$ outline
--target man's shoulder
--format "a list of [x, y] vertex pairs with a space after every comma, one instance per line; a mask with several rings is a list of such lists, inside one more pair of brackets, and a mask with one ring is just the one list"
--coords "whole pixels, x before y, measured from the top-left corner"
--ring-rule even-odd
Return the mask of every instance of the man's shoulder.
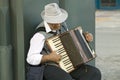
[[45, 32], [45, 27], [40, 27], [35, 30], [36, 33], [41, 31], [44, 32]]
[[43, 22], [39, 24], [36, 28], [34, 33], [41, 32], [46, 32]]

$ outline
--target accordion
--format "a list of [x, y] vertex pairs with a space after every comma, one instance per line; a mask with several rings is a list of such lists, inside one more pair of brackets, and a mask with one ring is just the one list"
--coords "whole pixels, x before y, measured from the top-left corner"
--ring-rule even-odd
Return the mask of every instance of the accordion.
[[84, 37], [82, 30], [82, 28], [81, 27], [77, 27], [73, 29], [58, 35], [53, 36], [47, 39], [46, 42], [47, 45], [51, 52], [52, 51], [56, 51], [56, 53], [61, 55], [62, 57], [62, 58], [59, 63], [60, 67], [64, 70], [69, 73], [75, 69], [80, 65], [89, 61], [95, 58], [96, 56], [96, 55], [94, 51], [95, 50], [92, 50]]

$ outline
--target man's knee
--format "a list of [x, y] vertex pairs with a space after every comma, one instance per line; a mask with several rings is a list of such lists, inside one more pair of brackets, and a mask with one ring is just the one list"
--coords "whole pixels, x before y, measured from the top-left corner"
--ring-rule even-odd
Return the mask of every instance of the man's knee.
[[101, 71], [97, 68], [96, 67], [95, 74], [97, 77], [97, 78], [101, 80]]
[[98, 68], [91, 66], [89, 66], [90, 71], [90, 73], [91, 71], [94, 76], [94, 78], [97, 78], [97, 80], [101, 80], [101, 72]]

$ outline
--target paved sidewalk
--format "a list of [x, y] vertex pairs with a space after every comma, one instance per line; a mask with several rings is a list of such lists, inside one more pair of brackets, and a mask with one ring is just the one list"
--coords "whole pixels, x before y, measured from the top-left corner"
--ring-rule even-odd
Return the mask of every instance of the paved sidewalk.
[[101, 70], [102, 74], [102, 80], [120, 80], [120, 10], [116, 10], [112, 11], [96, 11], [96, 44], [95, 42], [96, 46], [96, 52], [98, 56], [96, 59], [96, 66]]

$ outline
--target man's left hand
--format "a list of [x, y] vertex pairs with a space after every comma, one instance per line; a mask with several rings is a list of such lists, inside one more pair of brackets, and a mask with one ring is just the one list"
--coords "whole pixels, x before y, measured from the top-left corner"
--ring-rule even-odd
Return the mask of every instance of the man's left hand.
[[87, 41], [88, 42], [92, 42], [93, 40], [93, 35], [91, 33], [87, 32], [84, 33], [85, 38]]

